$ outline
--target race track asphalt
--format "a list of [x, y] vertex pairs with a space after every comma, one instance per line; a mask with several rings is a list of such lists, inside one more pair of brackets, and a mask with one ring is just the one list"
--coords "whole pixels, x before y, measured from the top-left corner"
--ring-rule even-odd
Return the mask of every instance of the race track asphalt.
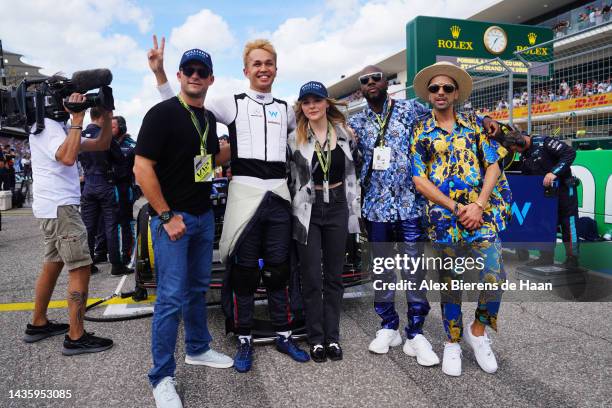
[[[491, 335], [500, 370], [494, 375], [484, 373], [477, 365], [467, 344], [463, 344], [463, 376], [455, 378], [444, 375], [440, 367], [422, 368], [398, 346], [385, 355], [373, 355], [366, 348], [378, 328], [379, 320], [372, 309], [372, 295], [345, 299], [341, 319], [341, 331], [344, 360], [340, 362], [312, 363], [300, 364], [277, 352], [272, 345], [256, 345], [254, 369], [248, 374], [238, 374], [232, 369], [223, 370], [185, 365], [182, 332], [178, 339], [176, 376], [185, 407], [473, 407], [612, 407], [612, 304], [605, 302], [544, 302], [512, 301], [503, 303], [499, 318], [499, 333]], [[62, 335], [33, 344], [25, 344], [21, 339], [32, 312], [27, 311], [0, 311], [0, 407], [154, 407], [154, 402], [146, 376], [151, 364], [150, 349], [151, 319], [111, 323], [86, 323], [86, 329], [113, 339], [116, 346], [103, 353], [66, 357], [61, 355]], [[3, 212], [3, 229], [0, 233], [0, 302], [6, 310], [6, 304], [32, 301], [34, 284], [40, 268], [42, 253], [41, 234], [29, 208]], [[224, 318], [219, 308], [210, 308], [208, 318], [214, 349], [234, 355], [235, 344], [233, 338], [224, 336]], [[120, 279], [109, 274], [110, 264], [102, 264], [100, 273], [92, 277], [89, 296], [94, 299], [113, 293]], [[442, 356], [444, 336], [438, 302], [432, 302], [432, 309], [425, 325], [425, 332], [437, 353]], [[10, 390], [34, 390], [71, 390], [72, 397], [68, 399], [10, 399]], [[67, 273], [62, 273], [53, 300], [65, 298]], [[67, 310], [50, 309], [49, 318], [66, 321]], [[475, 303], [464, 303], [466, 322], [473, 314]], [[398, 307], [405, 324], [405, 301], [398, 301]], [[133, 289], [133, 278], [128, 278], [124, 289]], [[349, 291], [368, 291], [358, 287]], [[508, 274], [514, 274], [509, 263]]]

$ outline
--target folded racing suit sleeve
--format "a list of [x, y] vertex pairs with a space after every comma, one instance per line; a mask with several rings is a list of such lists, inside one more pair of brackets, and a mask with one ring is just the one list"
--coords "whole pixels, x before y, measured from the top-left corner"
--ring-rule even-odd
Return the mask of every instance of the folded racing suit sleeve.
[[226, 264], [233, 253], [237, 244], [240, 240], [242, 234], [257, 211], [265, 195], [269, 192], [277, 195], [291, 203], [290, 193], [287, 184], [283, 183], [277, 187], [271, 190], [239, 182], [235, 180], [230, 182], [222, 232], [219, 244], [219, 249], [221, 261]]

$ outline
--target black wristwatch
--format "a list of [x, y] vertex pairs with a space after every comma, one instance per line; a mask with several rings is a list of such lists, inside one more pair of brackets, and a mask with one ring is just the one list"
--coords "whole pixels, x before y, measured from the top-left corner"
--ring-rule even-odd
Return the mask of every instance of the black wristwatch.
[[161, 213], [159, 216], [160, 221], [164, 224], [168, 223], [174, 215], [172, 211], [170, 210], [169, 210]]

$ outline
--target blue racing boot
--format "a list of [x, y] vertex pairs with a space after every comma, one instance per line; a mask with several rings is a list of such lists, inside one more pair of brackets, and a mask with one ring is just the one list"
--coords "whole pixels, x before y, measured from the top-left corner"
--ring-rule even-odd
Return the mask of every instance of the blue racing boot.
[[280, 352], [288, 355], [294, 360], [298, 362], [306, 362], [310, 360], [308, 353], [297, 346], [290, 337], [286, 337], [282, 335], [277, 335], [275, 342], [276, 344], [276, 349]]
[[234, 366], [235, 370], [241, 373], [246, 373], [251, 369], [253, 360], [253, 345], [249, 339], [244, 338], [240, 340], [238, 347], [236, 355], [234, 359]]

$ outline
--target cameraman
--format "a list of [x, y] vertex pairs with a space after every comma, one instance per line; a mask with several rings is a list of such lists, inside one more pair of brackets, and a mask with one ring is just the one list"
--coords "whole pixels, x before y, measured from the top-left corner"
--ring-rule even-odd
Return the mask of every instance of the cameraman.
[[[546, 189], [553, 191], [558, 189], [558, 217], [557, 224], [561, 226], [562, 238], [566, 251], [566, 260], [563, 265], [569, 269], [576, 269], [578, 265], [579, 246], [576, 225], [578, 217], [578, 206], [577, 191], [578, 179], [571, 174], [571, 166], [576, 156], [575, 150], [570, 146], [555, 138], [546, 136], [530, 136], [523, 132], [511, 131], [506, 137], [509, 141], [507, 147], [512, 150], [521, 153], [521, 172], [525, 175], [539, 175], [544, 176], [543, 184]], [[534, 266], [552, 265], [554, 261], [554, 251], [541, 251], [539, 259], [528, 264]]]
[[[79, 211], [80, 197], [79, 178], [76, 162], [79, 151], [96, 151], [108, 149], [111, 139], [111, 112], [102, 111], [102, 128], [100, 137], [96, 139], [82, 139], [81, 134], [84, 112], [71, 112], [66, 109], [72, 116], [71, 125], [66, 135], [65, 123], [46, 118], [44, 119], [45, 129], [38, 134], [32, 133], [29, 138], [32, 157], [33, 182], [33, 215], [40, 220], [40, 225], [44, 235], [45, 254], [42, 271], [37, 281], [35, 289], [35, 305], [32, 323], [27, 325], [24, 341], [30, 343], [52, 336], [68, 332], [64, 339], [62, 354], [71, 355], [104, 351], [112, 347], [113, 341], [109, 339], [98, 337], [84, 331], [83, 322], [88, 294], [88, 286], [92, 261], [87, 248], [87, 235]], [[60, 272], [65, 264], [69, 271], [68, 294], [68, 304], [70, 325], [49, 321], [47, 317], [47, 309]], [[70, 103], [84, 103], [85, 96], [74, 92], [69, 98]], [[49, 81], [62, 80], [58, 77], [52, 77]]]

